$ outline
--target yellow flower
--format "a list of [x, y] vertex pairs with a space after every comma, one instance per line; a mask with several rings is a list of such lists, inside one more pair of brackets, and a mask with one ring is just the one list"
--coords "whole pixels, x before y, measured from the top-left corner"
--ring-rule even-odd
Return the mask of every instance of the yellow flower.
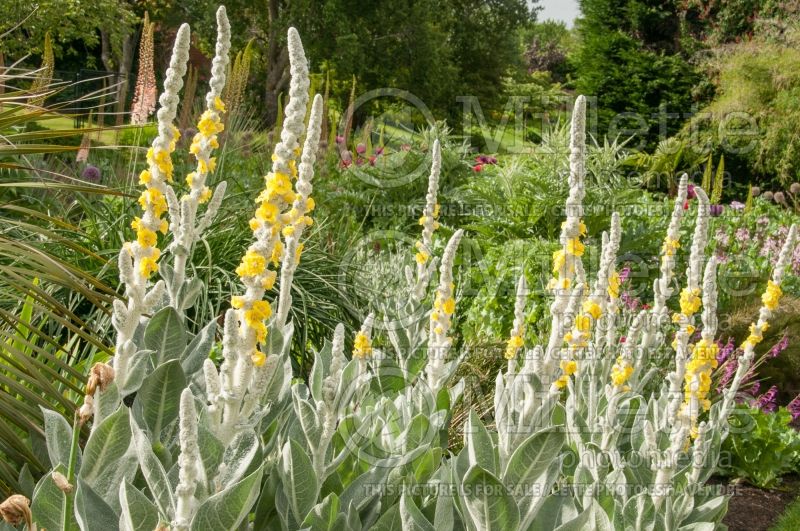
[[613, 271], [610, 276], [608, 280], [608, 285], [607, 292], [610, 297], [615, 299], [619, 298], [620, 284], [621, 284], [620, 279], [619, 273], [617, 271]]
[[427, 253], [421, 252], [417, 252], [415, 255], [415, 259], [418, 264], [423, 265], [428, 261], [429, 256]]
[[562, 389], [567, 385], [569, 378], [568, 376], [564, 375], [561, 376], [561, 377], [557, 379], [554, 383], [555, 384], [557, 388]]
[[139, 223], [140, 227], [137, 233], [137, 240], [140, 246], [145, 247], [152, 247], [156, 245], [157, 239], [155, 232], [143, 227]]
[[620, 356], [616, 358], [616, 362], [612, 368], [611, 379], [614, 386], [620, 387], [624, 385], [630, 377], [634, 370], [635, 369]]
[[140, 174], [139, 179], [139, 183], [144, 185], [148, 184], [151, 180], [152, 179], [152, 175], [150, 171], [145, 169]]
[[259, 367], [263, 366], [266, 360], [266, 355], [262, 352], [256, 349], [251, 355], [251, 360], [254, 366]]
[[675, 255], [676, 251], [680, 246], [680, 242], [678, 240], [667, 237], [664, 243], [662, 248], [662, 252], [667, 256], [671, 256]]
[[162, 234], [166, 234], [168, 230], [168, 223], [165, 219], [160, 222], [159, 230]]
[[566, 361], [568, 360], [561, 360], [560, 366], [563, 372], [568, 376], [573, 374], [577, 372], [578, 366], [576, 362], [572, 360]]
[[584, 246], [578, 238], [572, 238], [567, 240], [566, 247], [566, 252], [572, 255], [579, 257], [583, 255], [584, 251]]
[[558, 274], [564, 266], [566, 262], [565, 252], [562, 248], [553, 253], [553, 273]]
[[444, 301], [442, 305], [442, 309], [446, 314], [451, 315], [454, 313], [455, 307], [455, 303], [454, 299], [451, 297]]
[[265, 222], [270, 223], [274, 223], [276, 220], [279, 212], [279, 208], [275, 204], [268, 202], [263, 202], [257, 210], [255, 214], [258, 219]]
[[360, 330], [356, 335], [354, 342], [354, 347], [352, 353], [353, 357], [358, 358], [364, 358], [368, 356], [372, 353], [372, 348], [370, 339]]
[[680, 295], [680, 305], [682, 314], [686, 316], [690, 316], [697, 312], [700, 309], [702, 302], [700, 298], [700, 288], [695, 288], [691, 290], [684, 288]]
[[518, 349], [522, 347], [524, 343], [522, 337], [517, 335], [512, 335], [509, 339], [507, 343], [505, 354], [505, 358], [510, 360], [514, 358]]
[[191, 187], [193, 185], [194, 179], [195, 177], [196, 179], [197, 173], [195, 172], [190, 172], [186, 177], [186, 184]]
[[202, 191], [198, 200], [200, 204], [202, 204], [208, 202], [212, 196], [212, 192], [210, 188], [206, 186], [204, 186]]
[[210, 137], [215, 134], [224, 130], [224, 125], [219, 121], [214, 119], [209, 111], [205, 111], [201, 117], [200, 121], [198, 123], [198, 130], [204, 137]]
[[273, 271], [267, 271], [261, 283], [262, 289], [269, 290], [273, 288], [277, 276], [277, 272]]
[[225, 106], [222, 100], [219, 96], [216, 96], [214, 102], [214, 107], [217, 111], [222, 112], [226, 112]]
[[780, 286], [775, 283], [771, 280], [769, 280], [765, 293], [762, 296], [762, 302], [767, 309], [772, 310], [776, 309], [779, 303], [782, 293]]
[[241, 264], [237, 267], [236, 272], [240, 277], [255, 276], [262, 274], [266, 268], [266, 261], [264, 257], [252, 250], [248, 250], [242, 260]]
[[590, 331], [589, 330], [591, 326], [591, 321], [588, 315], [581, 314], [581, 315], [576, 316], [575, 321], [575, 325], [576, 329], [582, 332]]
[[140, 262], [140, 273], [144, 278], [148, 278], [159, 269], [155, 259], [151, 257], [143, 257]]
[[587, 300], [583, 302], [582, 307], [582, 311], [589, 315], [595, 320], [599, 319], [602, 313], [600, 306], [592, 300]]
[[313, 211], [315, 208], [315, 201], [312, 197], [308, 197], [306, 201], [306, 211], [309, 212]]

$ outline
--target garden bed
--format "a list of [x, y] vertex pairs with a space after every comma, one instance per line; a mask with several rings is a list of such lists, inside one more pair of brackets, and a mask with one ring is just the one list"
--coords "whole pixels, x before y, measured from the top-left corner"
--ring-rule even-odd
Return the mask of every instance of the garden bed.
[[[734, 484], [734, 495], [730, 498], [728, 511], [722, 522], [728, 526], [730, 531], [766, 531], [776, 522], [790, 504], [797, 498], [800, 491], [800, 476], [793, 475], [785, 478], [780, 488], [774, 489], [763, 489], [744, 483]], [[724, 477], [721, 482], [725, 481]]]

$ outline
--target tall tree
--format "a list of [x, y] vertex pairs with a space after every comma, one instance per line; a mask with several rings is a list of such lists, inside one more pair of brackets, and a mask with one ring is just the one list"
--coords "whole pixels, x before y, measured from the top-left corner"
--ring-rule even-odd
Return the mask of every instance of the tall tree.
[[576, 88], [583, 94], [597, 98], [599, 134], [639, 130], [648, 144], [652, 145], [659, 137], [675, 132], [682, 123], [682, 115], [692, 109], [691, 91], [698, 78], [695, 69], [681, 53], [681, 25], [678, 0], [580, 0], [582, 15], [577, 24], [581, 44], [574, 60], [577, 79]]

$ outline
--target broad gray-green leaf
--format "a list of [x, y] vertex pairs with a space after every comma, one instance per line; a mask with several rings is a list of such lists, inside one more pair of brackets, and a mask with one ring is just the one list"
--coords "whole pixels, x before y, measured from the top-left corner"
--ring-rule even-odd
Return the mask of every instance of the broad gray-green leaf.
[[714, 523], [718, 522], [727, 511], [728, 502], [728, 498], [724, 496], [720, 496], [711, 499], [695, 507], [685, 520], [680, 523], [685, 524], [709, 522]]
[[51, 464], [54, 468], [59, 464], [69, 466], [73, 429], [62, 415], [54, 411], [41, 407], [44, 418], [44, 423], [47, 449]]
[[259, 455], [260, 449], [259, 439], [253, 430], [246, 430], [237, 434], [225, 450], [223, 456], [222, 464], [224, 464], [219, 475], [214, 480], [220, 490], [234, 484], [244, 477], [255, 458]]
[[427, 417], [423, 414], [419, 412], [411, 421], [403, 436], [405, 448], [409, 451], [424, 445], [429, 445], [434, 434], [431, 429], [431, 424]]
[[263, 470], [263, 466], [236, 484], [209, 498], [199, 507], [192, 521], [191, 528], [194, 531], [222, 530], [235, 529], [247, 516], [258, 498]]
[[136, 452], [141, 470], [154, 501], [162, 515], [168, 518], [174, 515], [175, 505], [173, 494], [174, 489], [162, 464], [152, 450], [152, 444], [143, 431], [134, 422], [131, 418], [131, 424]]
[[172, 306], [167, 306], [156, 313], [147, 324], [144, 333], [144, 344], [147, 349], [154, 351], [154, 365], [157, 369], [162, 363], [179, 358], [187, 345], [187, 336], [184, 324], [176, 310]]
[[322, 385], [324, 377], [324, 369], [325, 371], [324, 363], [319, 353], [315, 351], [315, 359], [309, 379], [309, 384], [311, 395], [317, 403], [323, 400], [322, 393]]
[[494, 474], [496, 470], [496, 454], [494, 444], [489, 433], [475, 412], [471, 409], [468, 421], [464, 428], [465, 445], [469, 456], [469, 462], [471, 466], [478, 466], [487, 471]]
[[212, 319], [192, 340], [180, 356], [181, 365], [185, 375], [192, 375], [201, 369], [205, 359], [208, 358], [214, 343], [217, 326], [216, 319]]
[[310, 402], [302, 397], [301, 388], [305, 388], [304, 384], [295, 384], [292, 388], [292, 401], [296, 417], [300, 422], [301, 427], [310, 448], [315, 448], [319, 443], [321, 435], [321, 430], [320, 421], [315, 409]]
[[118, 509], [118, 497], [119, 487], [124, 477], [132, 478], [137, 468], [137, 461], [133, 444], [127, 407], [120, 407], [116, 412], [104, 420], [99, 426], [95, 428], [88, 440], [84, 452], [84, 458], [79, 477], [98, 496], [114, 509]]
[[160, 365], [146, 380], [141, 387], [136, 397], [135, 406], [149, 432], [152, 443], [159, 442], [161, 438], [162, 430], [178, 418], [180, 395], [186, 385], [186, 380], [182, 369], [178, 360], [173, 360]]
[[516, 503], [502, 483], [492, 474], [479, 466], [472, 466], [467, 473], [462, 482], [462, 490], [465, 505], [471, 518], [479, 530], [486, 531], [503, 531], [511, 529], [516, 529], [519, 522], [519, 510]]
[[205, 286], [202, 280], [196, 277], [183, 284], [180, 288], [179, 298], [181, 309], [186, 310], [192, 307]]
[[606, 514], [594, 499], [590, 506], [574, 518], [558, 526], [555, 531], [582, 531], [589, 529], [600, 531], [610, 531], [613, 529]]
[[[109, 505], [104, 498], [79, 477], [77, 483], [77, 489], [75, 495], [75, 515], [79, 526], [82, 531], [107, 531], [111, 529], [115, 529], [119, 524], [119, 518], [114, 510]], [[114, 498], [118, 504], [118, 494]]]
[[440, 493], [437, 497], [434, 516], [434, 520], [433, 524], [436, 531], [452, 531], [454, 526], [453, 503], [453, 497], [446, 493]]
[[531, 483], [527, 488], [528, 492], [509, 484], [515, 496], [528, 495], [524, 498], [515, 498], [522, 512], [521, 517], [522, 521], [520, 527], [521, 530], [526, 530], [530, 528], [535, 519], [539, 517], [539, 513], [548, 499], [553, 486], [558, 479], [561, 468], [561, 460], [558, 458], [550, 464], [547, 470]]
[[400, 512], [403, 530], [406, 531], [435, 531], [434, 527], [425, 517], [414, 502], [412, 497], [403, 492], [400, 502]]
[[303, 521], [311, 508], [315, 505], [318, 493], [318, 481], [310, 460], [305, 450], [294, 440], [290, 440], [284, 445], [281, 458], [280, 471], [284, 486], [284, 490], [295, 518], [299, 522]]
[[119, 524], [121, 531], [153, 531], [157, 526], [159, 522], [159, 518], [158, 509], [146, 496], [127, 481], [124, 481], [120, 486], [120, 491], [119, 495], [120, 499], [121, 512]]
[[102, 391], [98, 390], [95, 395], [95, 414], [92, 422], [97, 425], [116, 412], [122, 403], [120, 393], [116, 382], [112, 382], [106, 389]]
[[302, 527], [311, 531], [336, 531], [338, 528], [337, 516], [339, 515], [339, 500], [336, 494], [332, 493], [327, 495], [323, 501], [315, 505], [310, 511], [302, 523]]
[[511, 490], [518, 503], [530, 495], [531, 487], [539, 476], [543, 474], [558, 457], [565, 440], [564, 433], [557, 428], [550, 428], [535, 433], [522, 442], [518, 448], [513, 452], [507, 464], [503, 477], [503, 481]]
[[125, 380], [115, 380], [121, 396], [126, 396], [137, 391], [140, 387], [145, 378], [150, 367], [150, 360], [154, 353], [149, 350], [142, 350], [135, 353], [129, 362], [128, 371], [127, 369]]
[[370, 531], [404, 531], [400, 511], [400, 506], [398, 502], [384, 511], [380, 517], [370, 529]]
[[[38, 524], [39, 528], [51, 531], [63, 531], [63, 513], [64, 493], [55, 485], [51, 474], [45, 474], [36, 486], [32, 498], [31, 509], [34, 521]], [[54, 470], [66, 476], [68, 470], [62, 465], [57, 465]], [[74, 529], [77, 525], [74, 519], [74, 515], [70, 515], [71, 524]]]

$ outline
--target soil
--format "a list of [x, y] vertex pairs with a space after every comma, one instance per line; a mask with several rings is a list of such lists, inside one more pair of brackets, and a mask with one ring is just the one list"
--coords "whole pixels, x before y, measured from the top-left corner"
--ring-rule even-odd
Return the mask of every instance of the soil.
[[[800, 495], [800, 476], [786, 476], [778, 489], [762, 489], [743, 483], [732, 485], [734, 494], [729, 501], [728, 511], [722, 522], [728, 526], [730, 531], [767, 531], [777, 520], [791, 502]], [[726, 479], [720, 479], [718, 483], [726, 483]]]

